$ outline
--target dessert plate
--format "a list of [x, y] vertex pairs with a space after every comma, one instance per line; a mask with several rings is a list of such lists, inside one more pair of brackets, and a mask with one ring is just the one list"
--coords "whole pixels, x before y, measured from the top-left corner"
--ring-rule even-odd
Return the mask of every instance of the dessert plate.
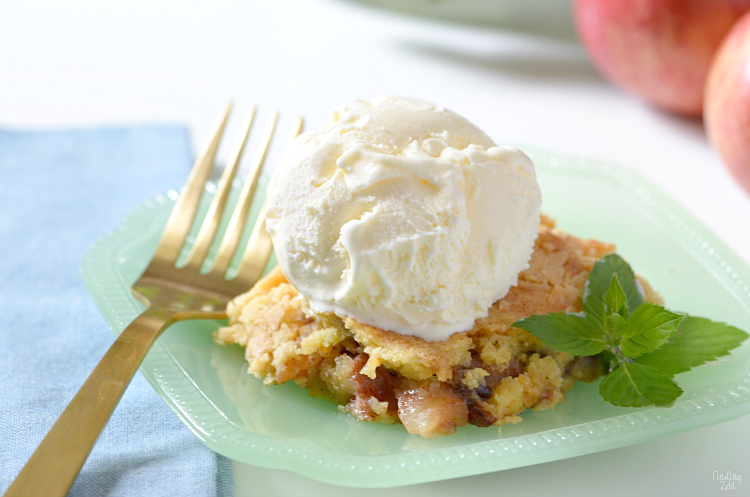
[[[671, 408], [619, 408], [605, 403], [598, 394], [598, 384], [576, 384], [565, 402], [549, 411], [523, 413], [523, 423], [497, 428], [462, 427], [455, 435], [429, 440], [409, 435], [401, 425], [386, 426], [361, 422], [338, 411], [334, 403], [310, 397], [294, 383], [268, 387], [246, 372], [247, 366], [240, 346], [222, 347], [212, 342], [212, 333], [221, 323], [211, 321], [191, 321], [174, 324], [159, 339], [142, 364], [141, 371], [162, 398], [206, 446], [237, 461], [263, 467], [290, 470], [320, 481], [354, 487], [383, 487], [405, 485], [485, 473], [562, 459], [637, 443], [733, 419], [750, 412], [750, 340], [730, 355], [675, 377], [686, 392]], [[630, 171], [607, 164], [563, 157], [540, 151], [529, 152], [535, 162], [544, 200], [544, 212], [558, 220], [559, 227], [577, 236], [618, 243], [618, 252], [662, 294], [669, 308], [725, 322], [750, 331], [750, 269], [707, 229], [647, 180]], [[114, 333], [118, 333], [143, 310], [128, 288], [150, 260], [177, 193], [171, 192], [146, 201], [131, 212], [117, 229], [103, 237], [89, 250], [82, 264], [83, 280]], [[258, 205], [254, 207], [251, 222], [257, 217]]]

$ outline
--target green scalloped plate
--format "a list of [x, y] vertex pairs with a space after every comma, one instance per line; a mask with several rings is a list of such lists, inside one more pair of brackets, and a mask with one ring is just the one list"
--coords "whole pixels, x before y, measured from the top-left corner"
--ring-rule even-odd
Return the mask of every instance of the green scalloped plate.
[[[338, 411], [334, 404], [310, 397], [297, 385], [265, 386], [247, 372], [242, 348], [216, 346], [211, 337], [219, 322], [192, 321], [175, 324], [161, 336], [144, 361], [140, 370], [155, 389], [203, 443], [215, 451], [240, 462], [270, 468], [290, 470], [323, 482], [356, 487], [383, 487], [405, 485], [473, 475], [552, 461], [633, 444], [737, 418], [750, 412], [750, 343], [745, 343], [728, 356], [676, 377], [686, 393], [670, 408], [617, 408], [600, 399], [597, 384], [576, 384], [566, 401], [551, 411], [523, 413], [523, 423], [497, 428], [462, 427], [452, 436], [428, 440], [407, 434], [402, 426], [364, 423]], [[647, 180], [626, 169], [591, 161], [567, 158], [540, 151], [528, 153], [534, 159], [544, 198], [544, 211], [559, 221], [559, 227], [578, 236], [617, 243], [619, 253], [662, 294], [669, 308], [719, 320], [750, 331], [750, 269], [699, 222]], [[171, 192], [146, 201], [131, 212], [116, 230], [106, 235], [89, 250], [82, 264], [83, 280], [114, 333], [118, 333], [143, 310], [128, 289], [148, 263], [177, 194]], [[250, 223], [258, 216], [256, 204]]]

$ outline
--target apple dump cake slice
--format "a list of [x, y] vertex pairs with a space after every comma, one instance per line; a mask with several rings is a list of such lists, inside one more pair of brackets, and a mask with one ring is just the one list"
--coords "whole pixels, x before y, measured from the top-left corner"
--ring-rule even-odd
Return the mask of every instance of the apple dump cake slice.
[[[588, 273], [598, 259], [615, 250], [613, 245], [574, 237], [556, 229], [550, 220], [543, 218], [528, 269], [519, 274], [518, 284], [490, 308], [488, 317], [477, 320], [469, 331], [455, 333], [446, 340], [430, 342], [418, 337], [386, 331], [331, 313], [314, 313], [306, 300], [276, 268], [247, 293], [236, 298], [228, 307], [229, 325], [216, 331], [215, 340], [221, 344], [235, 343], [245, 347], [250, 373], [270, 384], [292, 381], [308, 389], [310, 394], [337, 402], [341, 409], [363, 421], [403, 424], [410, 433], [428, 437], [450, 434], [467, 423], [486, 426], [521, 422], [519, 415], [526, 409], [544, 410], [558, 405], [576, 380], [593, 381], [604, 372], [598, 357], [576, 357], [547, 346], [528, 332], [511, 326], [517, 320], [535, 314], [581, 310], [581, 297]], [[647, 301], [659, 301], [658, 297], [644, 280], [640, 280]]]

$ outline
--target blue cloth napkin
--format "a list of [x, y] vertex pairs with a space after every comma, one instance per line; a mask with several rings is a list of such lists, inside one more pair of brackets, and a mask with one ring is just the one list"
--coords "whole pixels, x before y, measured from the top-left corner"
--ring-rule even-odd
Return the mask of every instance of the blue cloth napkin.
[[[175, 126], [140, 126], [132, 127], [52, 131], [0, 131], [0, 493], [4, 493], [51, 426], [115, 338], [82, 283], [78, 268], [87, 249], [101, 236], [116, 228], [125, 214], [148, 197], [183, 185], [192, 162], [188, 134], [184, 128]], [[138, 372], [69, 493], [74, 496], [233, 496], [231, 462], [202, 445], [171, 411]]]

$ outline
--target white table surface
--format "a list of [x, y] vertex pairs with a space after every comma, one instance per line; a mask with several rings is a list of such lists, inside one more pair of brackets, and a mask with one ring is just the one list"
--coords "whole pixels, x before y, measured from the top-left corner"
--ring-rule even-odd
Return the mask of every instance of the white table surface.
[[[563, 0], [531, 1], [493, 0], [413, 0], [400, 2], [438, 17], [482, 21], [484, 26], [404, 15], [369, 5], [341, 0], [221, 0], [213, 2], [133, 0], [119, 3], [76, 0], [54, 3], [35, 0], [4, 2], [0, 24], [0, 126], [38, 128], [150, 122], [185, 123], [192, 129], [196, 149], [222, 105], [231, 99], [241, 112], [257, 102], [263, 119], [275, 108], [282, 112], [281, 129], [300, 113], [313, 128], [325, 123], [333, 105], [386, 93], [416, 97], [442, 104], [475, 122], [500, 144], [536, 147], [571, 156], [596, 158], [634, 169], [661, 187], [750, 264], [750, 196], [736, 185], [706, 140], [701, 123], [665, 114], [610, 86], [598, 75], [575, 38], [569, 2]], [[467, 478], [388, 490], [390, 495], [578, 495], [750, 495], [750, 416], [725, 423], [628, 447], [552, 463]], [[322, 484], [285, 471], [260, 469], [235, 462], [236, 495], [346, 495], [351, 489]], [[716, 474], [729, 472], [745, 479], [734, 491], [722, 492]], [[383, 491], [357, 490], [359, 496], [382, 495]], [[229, 128], [238, 127], [239, 111]], [[384, 5], [397, 0], [370, 0]]]

